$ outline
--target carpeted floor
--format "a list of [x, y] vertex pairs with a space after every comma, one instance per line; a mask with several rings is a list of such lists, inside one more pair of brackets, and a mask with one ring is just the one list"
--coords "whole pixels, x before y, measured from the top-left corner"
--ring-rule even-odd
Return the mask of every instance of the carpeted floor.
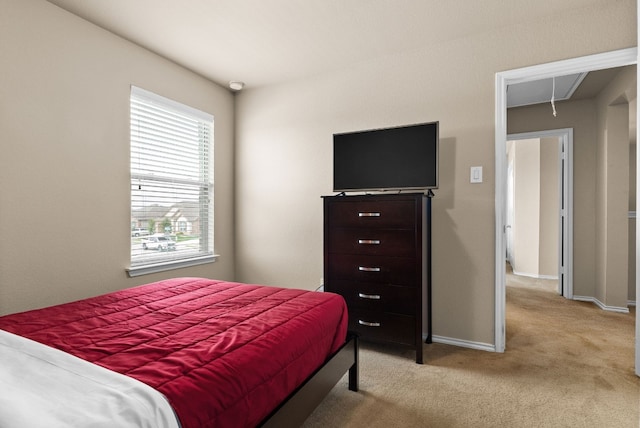
[[589, 303], [566, 300], [555, 293], [555, 282], [533, 281], [508, 275], [507, 300], [507, 349], [505, 353], [491, 353], [435, 343], [425, 346], [425, 365], [415, 364], [413, 351], [370, 344], [361, 344], [360, 392], [348, 392], [346, 378], [342, 379], [305, 423], [304, 428], [327, 427], [574, 427], [640, 427], [640, 379], [634, 375], [634, 332], [635, 310], [628, 314], [606, 312]]

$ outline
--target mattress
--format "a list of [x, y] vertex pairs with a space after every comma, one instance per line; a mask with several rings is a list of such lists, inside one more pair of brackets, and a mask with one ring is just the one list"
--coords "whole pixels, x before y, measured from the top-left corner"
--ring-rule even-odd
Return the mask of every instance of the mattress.
[[177, 278], [157, 282], [71, 303], [0, 317], [0, 329], [31, 339], [147, 384], [165, 396], [183, 427], [228, 427], [256, 426], [345, 342], [348, 316], [343, 297], [330, 293], [324, 293], [198, 278]]

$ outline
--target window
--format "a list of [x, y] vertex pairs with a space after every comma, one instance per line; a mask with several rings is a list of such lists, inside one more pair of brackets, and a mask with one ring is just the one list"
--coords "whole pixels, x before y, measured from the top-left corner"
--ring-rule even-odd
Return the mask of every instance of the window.
[[132, 276], [215, 261], [213, 244], [213, 117], [208, 114], [133, 86], [130, 101], [131, 189], [131, 265], [128, 272]]

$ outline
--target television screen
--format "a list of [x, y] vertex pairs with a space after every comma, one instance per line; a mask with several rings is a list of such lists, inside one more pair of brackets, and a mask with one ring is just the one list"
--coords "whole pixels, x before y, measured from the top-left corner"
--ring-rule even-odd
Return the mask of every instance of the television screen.
[[432, 122], [399, 127], [334, 134], [334, 175], [333, 190], [338, 192], [355, 191], [422, 189], [433, 189], [438, 187], [438, 158], [439, 122]]

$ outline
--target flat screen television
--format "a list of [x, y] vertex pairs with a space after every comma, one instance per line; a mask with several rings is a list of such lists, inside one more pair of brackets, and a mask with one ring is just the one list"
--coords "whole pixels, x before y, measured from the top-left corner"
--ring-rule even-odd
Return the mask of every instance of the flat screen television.
[[433, 189], [438, 188], [438, 168], [439, 122], [431, 122], [397, 127], [336, 134], [333, 135], [334, 162], [333, 169], [333, 191], [340, 192]]

